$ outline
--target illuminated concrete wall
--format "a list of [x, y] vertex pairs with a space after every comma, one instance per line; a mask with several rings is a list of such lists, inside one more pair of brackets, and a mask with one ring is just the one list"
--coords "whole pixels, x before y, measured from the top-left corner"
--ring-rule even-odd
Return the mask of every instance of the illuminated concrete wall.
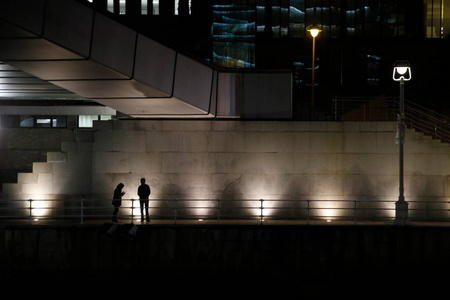
[[[17, 198], [56, 197], [73, 198], [78, 196], [111, 198], [113, 190], [119, 182], [125, 183], [126, 198], [137, 198], [136, 191], [141, 177], [145, 177], [151, 186], [153, 198], [202, 199], [307, 199], [333, 200], [338, 199], [361, 200], [395, 200], [398, 196], [398, 147], [395, 143], [395, 123], [385, 122], [290, 122], [268, 121], [182, 121], [156, 120], [152, 121], [109, 121], [95, 123], [95, 142], [71, 142], [63, 143], [61, 152], [48, 152], [46, 163], [34, 163], [33, 172], [19, 174], [17, 184], [4, 184], [3, 193], [8, 196]], [[450, 193], [448, 182], [450, 167], [449, 146], [408, 130], [406, 137], [405, 152], [405, 195], [408, 200], [446, 200]]]

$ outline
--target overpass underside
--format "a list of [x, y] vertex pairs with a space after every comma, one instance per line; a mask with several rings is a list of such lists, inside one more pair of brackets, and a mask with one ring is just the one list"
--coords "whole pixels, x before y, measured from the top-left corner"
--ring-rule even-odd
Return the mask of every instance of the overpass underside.
[[[71, 0], [5, 0], [0, 2], [0, 60], [7, 66], [11, 66], [44, 81], [37, 87], [6, 73], [2, 73], [3, 83], [17, 83], [16, 98], [39, 98], [43, 89], [64, 90], [69, 97], [92, 101], [112, 108], [133, 118], [164, 117], [264, 117], [287, 118], [291, 117], [291, 72], [244, 73], [227, 70], [219, 70], [205, 63], [173, 50], [117, 22], [110, 17], [94, 10], [88, 3], [84, 4]], [[0, 93], [0, 99], [11, 98], [11, 85], [6, 85]]]

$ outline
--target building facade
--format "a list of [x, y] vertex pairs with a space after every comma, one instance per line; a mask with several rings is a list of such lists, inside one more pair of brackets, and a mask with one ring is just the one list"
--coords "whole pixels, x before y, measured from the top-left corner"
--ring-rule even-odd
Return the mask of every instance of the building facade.
[[115, 15], [120, 20], [139, 29], [157, 40], [178, 47], [203, 59], [227, 68], [290, 69], [294, 71], [294, 104], [307, 104], [310, 96], [312, 71], [312, 39], [307, 30], [313, 24], [319, 26], [322, 31], [316, 39], [315, 67], [316, 103], [326, 111], [334, 97], [373, 97], [394, 96], [398, 94], [397, 86], [391, 80], [392, 65], [398, 59], [409, 59], [413, 69], [414, 84], [408, 87], [406, 96], [417, 103], [433, 109], [444, 110], [449, 106], [444, 102], [447, 97], [445, 68], [449, 63], [446, 57], [450, 27], [450, 1], [446, 0], [231, 0], [205, 1], [201, 0], [89, 0], [99, 9]]

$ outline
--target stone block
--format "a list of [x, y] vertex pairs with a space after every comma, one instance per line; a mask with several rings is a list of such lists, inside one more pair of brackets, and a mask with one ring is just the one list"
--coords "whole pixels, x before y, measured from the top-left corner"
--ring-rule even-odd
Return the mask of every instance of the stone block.
[[38, 177], [37, 184], [38, 182], [40, 192], [46, 194], [50, 194], [54, 193], [53, 188], [53, 174], [49, 173], [41, 173], [37, 175], [39, 176]]
[[[245, 127], [246, 122], [245, 121], [241, 121], [235, 120], [237, 121], [227, 121], [226, 123], [227, 125], [226, 130], [234, 132], [240, 132], [245, 131], [246, 125]], [[218, 122], [212, 122], [212, 126], [213, 128], [214, 124], [218, 124]]]
[[93, 146], [93, 142], [84, 142], [81, 141], [77, 142], [62, 142], [61, 151], [64, 152], [92, 152]]
[[179, 132], [173, 132], [151, 131], [147, 131], [145, 139], [146, 145], [146, 151], [151, 152], [171, 152], [178, 151], [179, 147]]
[[384, 200], [397, 200], [399, 195], [399, 179], [398, 175], [372, 175], [373, 179], [374, 178], [376, 194], [375, 196], [379, 199]]
[[10, 197], [17, 197], [21, 195], [22, 193], [22, 184], [18, 183], [3, 183], [3, 191], [2, 189], [3, 194], [4, 194]]
[[295, 122], [287, 121], [277, 121], [276, 124], [276, 130], [279, 132], [294, 132], [295, 130]]
[[277, 153], [240, 153], [232, 154], [223, 153], [215, 155], [215, 173], [227, 173], [250, 174], [292, 174], [294, 171], [293, 158], [293, 154]]
[[412, 195], [416, 197], [440, 197], [445, 195], [445, 182], [446, 184], [445, 176], [405, 176], [404, 185], [405, 183], [405, 197]]
[[348, 175], [343, 177], [343, 193], [344, 199], [353, 200], [364, 199], [368, 198], [370, 200], [374, 200], [374, 195], [377, 195], [375, 177], [368, 175]]
[[95, 132], [95, 141], [93, 145], [93, 151], [110, 151], [113, 147], [113, 131], [111, 130], [107, 130], [103, 131], [99, 131]]
[[214, 159], [214, 155], [207, 153], [164, 153], [162, 156], [162, 173], [188, 173], [192, 174], [210, 173], [214, 173], [215, 168]]
[[230, 173], [218, 174], [217, 173], [212, 175], [212, 187], [215, 194], [218, 199], [229, 199], [231, 198], [242, 197], [244, 193], [243, 180], [244, 175], [240, 174], [234, 174]]
[[230, 130], [229, 126], [231, 126], [230, 122], [223, 120], [222, 121], [214, 122], [211, 125], [211, 129], [214, 131], [226, 131]]
[[245, 135], [241, 132], [214, 132], [210, 137], [210, 151], [215, 152], [245, 152]]
[[294, 152], [299, 153], [309, 153], [311, 148], [310, 144], [310, 137], [311, 133], [307, 132], [295, 132], [294, 135]]
[[324, 138], [326, 139], [326, 147], [325, 151], [328, 153], [339, 153], [344, 152], [344, 135], [342, 132], [336, 131], [338, 132], [328, 132]]
[[275, 151], [277, 152], [286, 153], [290, 153], [294, 152], [296, 143], [295, 134], [296, 133], [290, 132], [279, 132], [276, 134], [275, 143]]
[[62, 152], [47, 152], [47, 162], [57, 163], [58, 162], [65, 162], [67, 158], [67, 157], [66, 153]]
[[115, 131], [146, 131], [147, 129], [147, 121], [145, 120], [141, 120], [136, 120], [128, 121], [130, 120], [124, 120], [117, 122], [113, 122], [113, 128], [111, 128]]
[[387, 132], [389, 133], [382, 132], [378, 132], [380, 133], [377, 133], [376, 143], [376, 147], [375, 151], [378, 153], [398, 153], [399, 149], [399, 145], [397, 144], [396, 143], [396, 135], [395, 133]]
[[196, 199], [206, 199], [211, 196], [212, 186], [212, 179], [210, 174], [179, 174], [179, 184], [182, 189], [182, 193], [189, 198]]
[[345, 175], [325, 175], [327, 174], [321, 175], [310, 175], [310, 195], [313, 195], [316, 199], [323, 200], [329, 200], [329, 197], [339, 197], [343, 195], [344, 187], [344, 181]]
[[52, 173], [53, 171], [53, 165], [52, 163], [44, 162], [34, 162], [33, 165], [33, 172], [36, 173]]
[[70, 195], [90, 195], [91, 187], [91, 176], [86, 176], [86, 174], [83, 176], [76, 172], [62, 172], [64, 173], [59, 173], [53, 177], [53, 191], [55, 194]]
[[134, 153], [130, 154], [129, 159], [129, 169], [131, 173], [161, 173], [162, 169], [162, 158], [161, 160], [162, 154], [159, 152], [147, 152], [143, 153]]
[[245, 131], [257, 131], [257, 132], [262, 130], [262, 122], [260, 121], [255, 121], [253, 122], [246, 122], [245, 125]]
[[327, 174], [327, 157], [326, 155], [310, 153], [294, 153], [294, 165], [293, 174]]
[[396, 132], [397, 128], [397, 122], [376, 122], [377, 126], [377, 131], [380, 132]]
[[378, 122], [361, 122], [360, 125], [360, 132], [376, 132], [378, 130], [377, 123]]
[[165, 121], [157, 120], [150, 120], [145, 122], [146, 130], [147, 131], [161, 131], [163, 127], [163, 122]]
[[311, 122], [295, 122], [294, 126], [294, 130], [298, 132], [310, 132], [311, 130]]
[[398, 154], [390, 154], [368, 153], [359, 154], [360, 173], [364, 175], [374, 175], [372, 174], [381, 175], [393, 175], [398, 174], [398, 164], [399, 166], [398, 158]]
[[92, 192], [94, 195], [105, 194], [112, 198], [114, 189], [120, 182], [113, 182], [113, 177], [112, 173], [106, 173], [102, 172], [100, 173], [93, 173], [92, 176]]
[[256, 153], [261, 152], [277, 152], [277, 145], [276, 141], [277, 139], [278, 133], [274, 132], [246, 132], [244, 136], [245, 136], [244, 140], [245, 144], [245, 152], [254, 152]]
[[328, 122], [311, 122], [310, 125], [310, 131], [313, 132], [327, 132], [328, 128]]
[[182, 128], [180, 128], [180, 122], [175, 120], [169, 120], [164, 122], [163, 121], [163, 126], [162, 130], [165, 131], [175, 131], [182, 130]]
[[309, 136], [309, 147], [310, 145], [309, 151], [312, 153], [327, 153], [329, 152], [328, 148], [330, 144], [330, 142], [328, 139], [328, 133], [326, 132], [318, 132], [316, 133], [311, 133]]
[[96, 120], [98, 121], [93, 121], [93, 130], [97, 130], [101, 131], [108, 130], [112, 130], [114, 122], [109, 120], [107, 121], [100, 121]]
[[129, 173], [130, 169], [129, 168], [129, 153], [115, 152], [95, 152], [93, 160], [93, 173]]
[[359, 154], [331, 153], [326, 155], [326, 174], [335, 174], [335, 175], [339, 174], [343, 175], [354, 174], [361, 174], [361, 165], [360, 158]]
[[[20, 191], [24, 194], [28, 194], [30, 197], [35, 198], [41, 198], [44, 193], [42, 193], [42, 192], [38, 184], [36, 183], [25, 183], [27, 184], [22, 184], [22, 191]], [[51, 191], [50, 192], [51, 194]]]
[[36, 184], [38, 180], [38, 174], [34, 173], [18, 173], [18, 183], [27, 184]]
[[327, 131], [330, 132], [342, 132], [344, 129], [344, 122], [327, 122]]
[[183, 132], [178, 135], [178, 151], [183, 152], [204, 152], [208, 151], [209, 145], [209, 140], [210, 134], [205, 132], [191, 132]]
[[135, 152], [145, 152], [146, 148], [146, 132], [139, 130], [140, 131], [134, 130], [115, 130], [112, 135], [113, 141], [113, 146], [111, 150], [113, 151], [130, 152], [130, 153]]
[[344, 126], [344, 128], [343, 128], [346, 133], [349, 132], [360, 132], [360, 126], [362, 122], [343, 122]]
[[450, 175], [446, 175], [445, 178], [445, 195], [446, 197], [450, 197]]
[[345, 138], [343, 147], [343, 151], [347, 153], [374, 153], [376, 150], [377, 142], [377, 135], [373, 133], [366, 133], [362, 134], [358, 132], [351, 131], [345, 133]]

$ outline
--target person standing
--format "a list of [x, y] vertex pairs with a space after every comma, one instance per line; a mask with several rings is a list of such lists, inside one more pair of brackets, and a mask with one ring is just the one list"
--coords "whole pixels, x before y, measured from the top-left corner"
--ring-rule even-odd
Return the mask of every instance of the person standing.
[[123, 183], [119, 183], [115, 189], [114, 192], [113, 197], [112, 204], [114, 207], [113, 215], [112, 220], [113, 222], [117, 222], [117, 215], [119, 211], [119, 207], [121, 206], [122, 197], [125, 193], [125, 192], [121, 190], [123, 189], [124, 185]]
[[147, 223], [148, 222], [150, 222], [149, 217], [149, 213], [148, 209], [149, 203], [149, 196], [151, 193], [150, 187], [145, 182], [145, 178], [141, 178], [140, 183], [141, 181], [141, 184], [138, 188], [138, 193], [140, 201], [141, 221], [144, 221], [144, 208], [145, 210], [145, 214]]

